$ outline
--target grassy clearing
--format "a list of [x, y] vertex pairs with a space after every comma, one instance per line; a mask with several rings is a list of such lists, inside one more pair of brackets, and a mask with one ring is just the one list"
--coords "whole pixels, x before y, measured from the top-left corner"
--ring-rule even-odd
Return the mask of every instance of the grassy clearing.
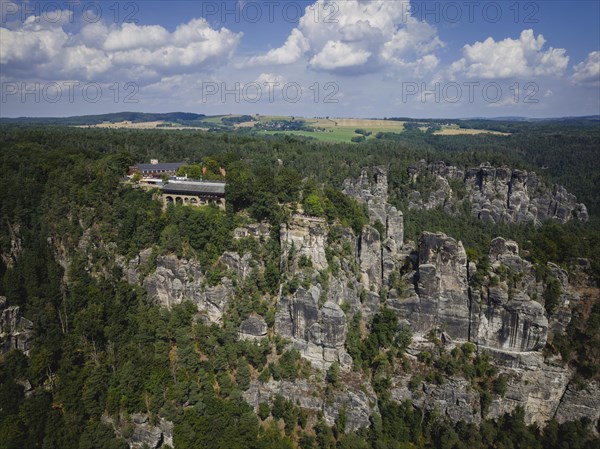
[[[356, 129], [364, 129], [371, 132], [371, 136], [367, 137], [368, 140], [375, 139], [375, 135], [379, 132], [403, 132], [404, 128], [404, 122], [372, 119], [327, 118], [293, 118], [297, 121], [304, 121], [311, 127], [324, 129], [321, 131], [263, 131], [266, 133], [274, 133], [276, 132], [315, 138], [322, 141], [329, 142], [350, 142], [352, 137], [359, 136], [355, 132]], [[263, 116], [260, 120], [266, 122], [276, 119], [292, 120], [292, 117], [283, 117]]]
[[456, 135], [468, 135], [489, 134], [500, 135], [507, 136], [511, 134], [497, 131], [478, 129], [449, 128], [448, 128], [433, 132], [434, 135], [445, 135], [449, 136]]

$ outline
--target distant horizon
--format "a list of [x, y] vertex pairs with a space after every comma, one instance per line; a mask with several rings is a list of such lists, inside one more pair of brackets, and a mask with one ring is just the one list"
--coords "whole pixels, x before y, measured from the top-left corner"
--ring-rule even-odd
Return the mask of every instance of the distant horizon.
[[121, 114], [150, 114], [155, 115], [178, 114], [193, 114], [206, 117], [235, 116], [246, 115], [254, 116], [258, 115], [263, 116], [270, 116], [274, 115], [278, 116], [311, 119], [325, 117], [343, 119], [363, 119], [384, 120], [399, 119], [422, 120], [494, 120], [498, 121], [503, 120], [511, 121], [516, 120], [547, 120], [592, 118], [600, 120], [600, 114], [589, 114], [558, 116], [471, 116], [450, 117], [442, 116], [421, 117], [400, 115], [388, 116], [379, 116], [337, 115], [311, 115], [283, 114], [241, 113], [235, 112], [214, 114], [186, 111], [171, 111], [153, 112], [129, 110], [122, 110], [113, 112], [93, 114], [61, 115], [47, 116], [5, 116], [0, 113], [0, 121], [6, 119], [35, 119], [39, 120], [44, 119], [63, 119], [88, 117], [97, 117]]

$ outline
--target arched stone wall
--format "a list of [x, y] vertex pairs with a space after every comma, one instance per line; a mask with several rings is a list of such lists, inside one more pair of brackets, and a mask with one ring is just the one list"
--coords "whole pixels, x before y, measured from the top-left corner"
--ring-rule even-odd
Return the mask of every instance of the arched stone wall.
[[179, 205], [185, 205], [195, 207], [205, 206], [207, 205], [214, 204], [221, 209], [225, 209], [225, 198], [210, 198], [199, 196], [190, 195], [170, 194], [162, 194], [161, 197], [163, 204], [165, 208], [170, 204]]

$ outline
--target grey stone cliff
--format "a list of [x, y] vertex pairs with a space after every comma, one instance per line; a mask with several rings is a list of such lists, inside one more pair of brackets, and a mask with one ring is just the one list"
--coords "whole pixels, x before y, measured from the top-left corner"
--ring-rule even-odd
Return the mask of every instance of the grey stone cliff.
[[116, 421], [112, 416], [102, 415], [102, 421], [112, 427], [116, 435], [125, 439], [131, 449], [142, 449], [146, 448], [155, 449], [160, 449], [168, 446], [173, 447], [173, 439], [174, 423], [159, 417], [157, 424], [151, 424], [148, 413], [135, 413], [130, 416], [128, 422], [122, 417]]
[[294, 347], [300, 350], [302, 356], [311, 361], [317, 368], [326, 369], [336, 360], [344, 369], [349, 369], [351, 365], [351, 358], [347, 353], [344, 346], [347, 333], [347, 325], [345, 314], [337, 304], [327, 301], [319, 308], [320, 289], [314, 286], [307, 290], [300, 288], [290, 297], [283, 297], [279, 299], [275, 323], [275, 331], [281, 335], [290, 338]]
[[356, 382], [348, 382], [342, 391], [336, 391], [329, 399], [322, 390], [322, 385], [304, 379], [300, 379], [293, 382], [287, 381], [271, 381], [263, 384], [258, 381], [252, 381], [250, 387], [244, 394], [245, 400], [257, 410], [260, 403], [272, 403], [275, 395], [280, 395], [287, 399], [299, 404], [302, 408], [316, 412], [322, 412], [327, 423], [331, 425], [335, 423], [341, 409], [345, 409], [347, 417], [347, 431], [353, 431], [370, 426], [370, 417], [378, 412], [376, 405], [376, 396], [368, 382], [363, 382], [359, 388], [351, 386]]
[[20, 307], [16, 306], [7, 307], [6, 302], [6, 298], [0, 296], [0, 355], [15, 349], [22, 351], [27, 355], [31, 346], [31, 342], [33, 338], [33, 323], [29, 320], [22, 316]]
[[[436, 185], [427, 198], [423, 198], [418, 189], [407, 193], [409, 208], [421, 208], [430, 209], [441, 206], [448, 210], [465, 199], [472, 203], [472, 214], [483, 221], [513, 223], [529, 223], [537, 225], [544, 221], [551, 219], [564, 223], [574, 218], [584, 221], [588, 221], [588, 212], [584, 204], [578, 203], [575, 196], [567, 192], [565, 188], [559, 185], [548, 186], [542, 182], [534, 172], [485, 165], [463, 169], [447, 165], [443, 162], [427, 163], [423, 161], [408, 168], [413, 185], [417, 184], [420, 178], [427, 177], [427, 183]], [[449, 181], [459, 182], [465, 190], [465, 198], [459, 198], [458, 192], [453, 191]]]
[[281, 266], [283, 271], [297, 269], [299, 258], [303, 256], [310, 258], [314, 267], [318, 270], [324, 270], [327, 266], [327, 260], [325, 254], [325, 249], [327, 238], [327, 228], [325, 220], [318, 218], [303, 216], [294, 216], [290, 222], [281, 226], [280, 236], [281, 246]]
[[220, 322], [229, 300], [233, 294], [233, 285], [231, 279], [223, 278], [220, 284], [211, 287], [207, 285], [205, 277], [198, 263], [190, 260], [180, 259], [173, 255], [158, 257], [156, 261], [156, 270], [144, 278], [142, 286], [148, 291], [148, 296], [156, 301], [160, 305], [168, 308], [187, 300], [196, 304], [199, 311], [205, 314], [211, 322]]

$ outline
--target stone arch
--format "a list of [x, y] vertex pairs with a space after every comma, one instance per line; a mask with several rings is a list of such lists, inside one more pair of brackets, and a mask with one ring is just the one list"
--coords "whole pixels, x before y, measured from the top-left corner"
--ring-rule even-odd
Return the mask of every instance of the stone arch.
[[175, 202], [177, 205], [181, 205], [183, 204], [183, 200], [182, 197], [178, 196], [175, 197]]
[[197, 206], [198, 204], [198, 199], [194, 197], [191, 197], [189, 203], [190, 201], [190, 205]]

